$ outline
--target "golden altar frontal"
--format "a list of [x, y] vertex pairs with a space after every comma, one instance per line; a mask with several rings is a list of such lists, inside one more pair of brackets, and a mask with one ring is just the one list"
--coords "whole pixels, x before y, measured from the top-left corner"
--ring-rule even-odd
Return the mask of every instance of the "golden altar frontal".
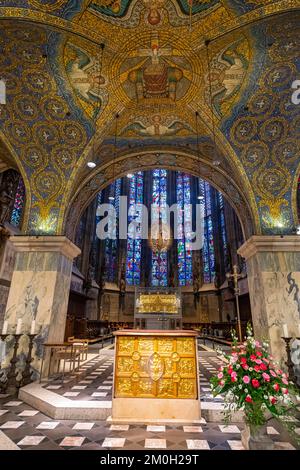
[[150, 313], [161, 312], [172, 313], [177, 314], [178, 309], [177, 300], [177, 296], [174, 294], [163, 294], [159, 293], [157, 294], [141, 294], [139, 300], [140, 300], [139, 309], [139, 313]]
[[197, 347], [197, 333], [193, 331], [170, 330], [166, 331], [156, 330], [126, 330], [114, 332], [116, 337], [114, 371], [114, 380], [112, 410], [112, 420], [152, 421], [171, 420], [188, 422], [200, 419], [200, 404]]

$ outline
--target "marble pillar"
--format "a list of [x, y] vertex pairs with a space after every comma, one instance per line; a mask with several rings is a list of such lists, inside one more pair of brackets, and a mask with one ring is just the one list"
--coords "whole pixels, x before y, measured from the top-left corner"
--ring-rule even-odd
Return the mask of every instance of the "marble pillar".
[[[16, 259], [5, 314], [5, 319], [8, 323], [8, 333], [15, 332], [18, 319], [22, 321], [21, 333], [25, 334], [30, 332], [32, 321], [36, 322], [35, 327], [37, 335], [34, 342], [32, 367], [38, 377], [44, 342], [60, 342], [64, 340], [64, 336], [71, 277], [73, 259], [80, 254], [80, 249], [64, 236], [15, 236], [10, 238], [16, 252]], [[26, 359], [28, 336], [22, 336], [18, 353], [18, 366], [21, 370]], [[6, 345], [6, 353], [1, 365], [2, 370], [8, 366], [12, 353], [13, 342], [8, 341]]]
[[271, 354], [283, 365], [286, 359], [284, 342], [281, 338], [283, 334], [283, 324], [287, 325], [290, 337], [299, 337], [300, 312], [300, 236], [253, 236], [239, 248], [238, 253], [246, 259], [253, 325], [256, 338], [261, 339], [266, 338], [270, 343]]

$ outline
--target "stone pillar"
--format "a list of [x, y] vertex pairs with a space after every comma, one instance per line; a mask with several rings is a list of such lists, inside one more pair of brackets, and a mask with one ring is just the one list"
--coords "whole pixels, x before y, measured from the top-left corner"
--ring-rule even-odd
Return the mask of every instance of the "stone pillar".
[[285, 360], [285, 344], [281, 337], [283, 333], [283, 324], [287, 324], [290, 337], [299, 336], [298, 326], [300, 322], [300, 236], [253, 236], [239, 248], [238, 253], [246, 259], [253, 325], [256, 338], [261, 339], [266, 338], [270, 343], [271, 351], [276, 360], [281, 361]]
[[[43, 351], [42, 343], [47, 342], [59, 342], [64, 340], [64, 336], [71, 277], [73, 259], [80, 254], [80, 249], [64, 236], [14, 236], [9, 239], [16, 251], [16, 260], [9, 293], [5, 315], [5, 319], [8, 323], [8, 332], [15, 332], [18, 319], [22, 319], [22, 326], [21, 333], [29, 333], [33, 318], [36, 322], [36, 336], [33, 352], [33, 361], [32, 366], [37, 376], [40, 370], [40, 363]], [[19, 365], [21, 369], [27, 354], [27, 336], [22, 336], [18, 353]], [[4, 359], [1, 367], [6, 368], [10, 361], [13, 345], [8, 342]]]

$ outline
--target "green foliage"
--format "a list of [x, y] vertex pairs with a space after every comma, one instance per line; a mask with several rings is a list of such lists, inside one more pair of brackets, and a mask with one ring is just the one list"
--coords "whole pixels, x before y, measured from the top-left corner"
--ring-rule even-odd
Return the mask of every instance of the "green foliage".
[[222, 394], [224, 398], [224, 420], [226, 424], [230, 422], [234, 413], [238, 410], [244, 410], [246, 424], [250, 426], [259, 426], [264, 425], [270, 416], [277, 418], [294, 436], [298, 442], [299, 438], [295, 432], [293, 421], [285, 418], [295, 413], [298, 393], [293, 383], [288, 380], [287, 374], [282, 371], [269, 353], [269, 345], [265, 340], [262, 344], [254, 339], [251, 325], [248, 323], [246, 341], [239, 345], [235, 330], [231, 331], [233, 344], [231, 353], [227, 355], [222, 352], [222, 358], [225, 364], [219, 370], [218, 374], [211, 379], [213, 397]]

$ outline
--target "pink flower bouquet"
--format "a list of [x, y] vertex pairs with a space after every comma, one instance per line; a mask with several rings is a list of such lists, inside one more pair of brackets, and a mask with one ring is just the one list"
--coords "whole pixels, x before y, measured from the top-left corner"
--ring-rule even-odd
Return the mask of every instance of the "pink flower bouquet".
[[268, 351], [268, 343], [264, 342], [262, 344], [254, 339], [251, 327], [248, 324], [247, 331], [247, 336], [244, 343], [238, 344], [234, 331], [233, 334], [233, 344], [231, 354], [228, 355], [222, 354], [225, 365], [220, 368], [216, 376], [211, 378], [212, 392], [214, 396], [221, 394], [224, 396], [225, 407], [224, 408], [225, 422], [229, 422], [231, 418], [231, 414], [239, 409], [243, 410], [245, 415], [245, 420], [248, 425], [257, 426], [265, 424], [267, 420], [267, 411], [274, 417], [279, 418], [283, 416], [286, 418], [288, 413], [296, 408], [296, 390], [292, 382], [289, 381], [288, 375], [279, 368]]

